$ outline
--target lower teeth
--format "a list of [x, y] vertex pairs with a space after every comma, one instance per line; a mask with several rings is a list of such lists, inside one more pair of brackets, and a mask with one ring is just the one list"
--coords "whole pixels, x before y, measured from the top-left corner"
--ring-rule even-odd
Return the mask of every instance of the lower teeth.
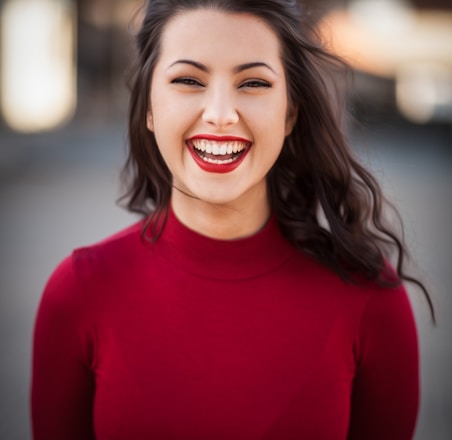
[[206, 157], [202, 157], [203, 160], [209, 163], [216, 164], [227, 164], [232, 162], [237, 159], [234, 159], [232, 158], [224, 160], [214, 159], [213, 159]]
[[213, 158], [206, 156], [204, 152], [198, 151], [195, 150], [200, 158], [204, 161], [213, 164], [218, 164], [218, 165], [231, 163], [237, 160], [240, 156], [242, 152], [234, 153], [235, 154], [231, 157], [227, 159], [219, 159]]

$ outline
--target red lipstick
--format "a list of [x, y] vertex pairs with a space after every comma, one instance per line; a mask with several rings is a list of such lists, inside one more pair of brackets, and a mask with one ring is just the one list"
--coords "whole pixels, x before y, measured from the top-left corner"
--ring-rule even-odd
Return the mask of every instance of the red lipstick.
[[[232, 171], [238, 167], [242, 163], [250, 149], [252, 144], [250, 140], [237, 136], [225, 135], [221, 136], [209, 134], [200, 134], [194, 136], [187, 140], [187, 146], [196, 164], [203, 170], [207, 172], [218, 173], [227, 173]], [[214, 141], [219, 143], [224, 142], [239, 142], [244, 145], [241, 150], [234, 153], [219, 154], [215, 154], [195, 148], [194, 143], [195, 140], [201, 140]]]
[[224, 135], [202, 134], [198, 134], [188, 139], [189, 141], [193, 139], [203, 139], [216, 141], [220, 142], [221, 141], [238, 141], [243, 142], [251, 145], [251, 141], [247, 139], [241, 137], [229, 135]]

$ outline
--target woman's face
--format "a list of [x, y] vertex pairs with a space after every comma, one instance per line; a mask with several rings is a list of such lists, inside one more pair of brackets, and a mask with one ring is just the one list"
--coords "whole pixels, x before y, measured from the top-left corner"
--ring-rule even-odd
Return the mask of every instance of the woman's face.
[[180, 190], [178, 197], [190, 196], [208, 203], [234, 206], [240, 210], [240, 204], [267, 203], [265, 177], [280, 153], [285, 136], [291, 131], [295, 117], [288, 110], [287, 89], [284, 69], [280, 57], [280, 44], [274, 31], [258, 18], [247, 14], [233, 14], [211, 9], [198, 9], [177, 14], [166, 26], [161, 37], [161, 53], [153, 73], [150, 97], [150, 106], [147, 116], [147, 126], [154, 134], [161, 153], [173, 177], [173, 185]]

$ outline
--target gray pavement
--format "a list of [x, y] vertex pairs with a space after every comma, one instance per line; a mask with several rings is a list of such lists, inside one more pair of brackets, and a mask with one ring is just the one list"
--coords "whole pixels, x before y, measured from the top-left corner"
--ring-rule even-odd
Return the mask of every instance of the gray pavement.
[[[4, 440], [29, 440], [29, 387], [31, 338], [35, 312], [44, 283], [57, 263], [75, 247], [96, 241], [134, 221], [135, 217], [116, 206], [115, 202], [120, 194], [118, 176], [124, 157], [125, 131], [122, 124], [85, 124], [72, 124], [60, 131], [44, 135], [20, 136], [0, 131], [0, 357], [0, 438]], [[421, 275], [427, 283], [435, 300], [439, 325], [434, 328], [431, 324], [427, 308], [419, 291], [408, 285], [419, 328], [422, 359], [422, 402], [416, 440], [444, 440], [452, 438], [452, 296], [449, 288], [452, 284], [452, 132], [444, 127], [386, 126], [373, 127], [355, 134], [353, 139], [358, 153], [374, 171], [389, 195], [398, 205], [406, 225], [406, 237]]]

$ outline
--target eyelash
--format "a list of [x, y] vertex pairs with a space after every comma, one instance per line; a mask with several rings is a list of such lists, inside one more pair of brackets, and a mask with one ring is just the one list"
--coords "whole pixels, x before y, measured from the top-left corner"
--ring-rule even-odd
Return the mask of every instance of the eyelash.
[[[191, 87], [203, 87], [204, 85], [199, 81], [193, 78], [189, 77], [180, 77], [182, 78], [177, 78], [171, 81], [172, 84], [180, 84]], [[250, 80], [240, 84], [239, 88], [246, 88], [244, 87], [253, 88], [270, 88], [271, 86], [270, 82], [259, 80]]]
[[172, 84], [180, 84], [188, 86], [192, 86], [199, 87], [203, 86], [203, 84], [197, 80], [190, 77], [180, 77], [182, 78], [177, 78], [171, 81]]
[[250, 80], [245, 82], [240, 85], [240, 88], [246, 87], [253, 88], [270, 88], [271, 86], [271, 84], [265, 81], [259, 80]]

